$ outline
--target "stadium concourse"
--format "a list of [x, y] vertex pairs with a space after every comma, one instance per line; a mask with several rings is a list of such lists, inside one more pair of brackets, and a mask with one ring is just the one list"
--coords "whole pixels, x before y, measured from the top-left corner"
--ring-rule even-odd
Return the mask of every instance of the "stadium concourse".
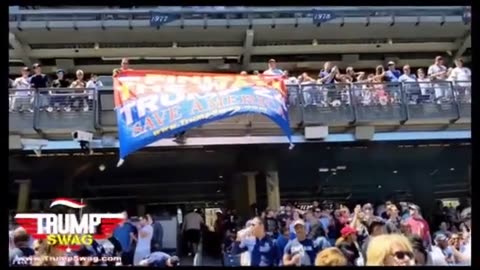
[[[457, 143], [443, 143], [418, 145], [372, 146], [372, 152], [365, 147], [329, 146], [320, 149], [318, 145], [298, 146], [298, 152], [289, 155], [270, 146], [254, 148], [243, 144], [241, 148], [188, 149], [184, 152], [152, 153], [149, 160], [141, 155], [132, 157], [130, 164], [149, 166], [150, 171], [130, 170], [136, 166], [120, 169], [115, 173], [98, 175], [105, 170], [105, 165], [75, 185], [71, 184], [69, 194], [90, 195], [93, 201], [104, 193], [116, 195], [114, 191], [131, 187], [111, 204], [101, 201], [87, 211], [122, 212], [122, 222], [105, 238], [83, 244], [79, 250], [62, 249], [46, 240], [36, 239], [15, 222], [14, 212], [27, 212], [29, 204], [39, 212], [60, 213], [24, 195], [30, 184], [20, 184], [19, 203], [11, 214], [9, 240], [9, 264], [40, 266], [150, 266], [154, 267], [203, 266], [450, 266], [471, 265], [471, 215], [470, 186], [463, 188], [468, 163], [469, 143]], [[455, 42], [455, 55], [449, 50], [443, 55], [444, 48], [430, 52], [428, 65], [411, 57], [412, 65], [404, 61], [399, 66], [395, 52], [389, 51], [389, 59], [383, 64], [359, 67], [346, 61], [329, 61], [330, 55], [321, 60], [322, 69], [299, 69], [290, 64], [285, 68], [285, 54], [262, 56], [262, 63], [250, 63], [253, 54], [246, 47], [256, 47], [251, 26], [247, 31], [242, 66], [233, 71], [241, 76], [277, 76], [283, 79], [289, 91], [287, 105], [319, 109], [334, 109], [353, 104], [360, 107], [386, 108], [403, 105], [434, 105], [438, 107], [455, 103], [471, 105], [471, 72], [464, 54], [468, 46]], [[9, 113], [33, 118], [39, 112], [55, 117], [63, 113], [92, 112], [96, 109], [95, 94], [98, 90], [112, 87], [112, 78], [124, 70], [134, 69], [130, 62], [146, 60], [138, 57], [122, 54], [121, 62], [106, 76], [103, 67], [81, 68], [73, 64], [63, 67], [57, 63], [54, 74], [47, 74], [42, 66], [52, 67], [50, 59], [28, 64], [33, 57], [22, 54], [53, 51], [33, 43], [27, 51], [11, 33], [10, 40], [13, 54], [22, 57], [21, 76], [9, 79]], [[276, 179], [273, 189], [279, 189], [278, 172], [264, 169], [260, 176], [266, 179], [262, 196], [256, 196], [257, 172], [238, 173], [240, 167], [250, 168], [249, 154], [261, 153], [258, 149], [275, 154], [260, 156], [270, 160], [281, 163], [284, 175], [289, 175], [289, 187], [277, 192], [278, 198], [271, 204], [269, 180]], [[162, 212], [129, 199], [137, 187], [131, 180], [135, 177], [158, 180], [148, 173], [161, 170], [158, 177], [175, 179], [169, 183], [156, 183], [160, 188], [153, 191], [151, 182], [145, 185], [149, 197], [164, 197]], [[61, 177], [45, 168], [42, 177], [49, 177], [53, 181], [33, 185], [44, 202], [48, 202], [57, 184], [63, 184], [65, 175], [76, 174], [69, 172]], [[39, 168], [41, 164], [52, 167], [52, 160], [63, 160], [54, 164], [57, 168], [72, 161], [79, 168], [77, 159], [48, 153], [55, 157], [20, 158]], [[332, 187], [330, 179], [348, 168], [338, 161], [349, 160], [352, 167], [361, 168], [361, 173], [342, 177], [346, 185]], [[229, 162], [237, 167], [231, 177], [212, 170], [200, 162], [210, 162], [218, 167]], [[202, 18], [220, 20], [227, 7], [217, 8]], [[81, 158], [91, 161], [84, 169], [101, 159], [109, 159], [103, 151], [97, 156], [84, 154]], [[394, 191], [408, 179], [413, 196]], [[348, 189], [341, 197], [330, 198], [325, 190]], [[216, 176], [213, 182], [194, 180], [205, 176], [197, 168]], [[329, 156], [328, 165], [318, 169], [317, 158]], [[107, 12], [101, 16], [103, 30], [108, 29], [102, 20], [118, 20]], [[227, 185], [230, 190], [225, 196], [225, 203], [220, 203], [219, 195]], [[203, 188], [207, 185], [214, 186], [213, 194], [206, 194]], [[244, 19], [239, 14], [226, 18], [230, 30], [229, 20]], [[238, 193], [246, 193], [248, 199], [235, 201]], [[188, 175], [189, 182], [180, 183], [178, 175]], [[323, 183], [312, 187], [312, 183], [322, 174]], [[86, 186], [92, 179], [106, 185]], [[180, 143], [188, 139], [188, 132], [177, 138]], [[360, 181], [368, 191], [364, 192], [355, 187]], [[84, 54], [83, 50], [76, 44], [74, 54]], [[169, 49], [182, 49], [175, 40]], [[245, 185], [231, 183], [245, 177]], [[367, 178], [383, 179], [372, 185]], [[206, 199], [201, 203], [191, 203], [196, 198]], [[312, 46], [318, 46], [321, 41], [314, 38]], [[433, 191], [443, 185], [450, 190]], [[187, 194], [181, 202], [174, 196]], [[95, 41], [94, 52], [102, 49]], [[323, 22], [318, 22], [315, 29], [324, 27]], [[267, 28], [277, 34], [274, 24]], [[187, 166], [192, 159], [198, 167]], [[447, 34], [432, 39], [448, 39]], [[308, 167], [316, 172], [301, 172]], [[447, 194], [459, 199], [449, 201]], [[163, 31], [163, 26], [157, 25], [157, 31]], [[397, 168], [406, 174], [400, 177]], [[152, 55], [156, 60], [164, 56]], [[372, 174], [373, 163], [377, 174]], [[137, 19], [137, 13], [128, 20]], [[221, 56], [223, 62], [229, 57]], [[236, 202], [227, 203], [229, 198]]]

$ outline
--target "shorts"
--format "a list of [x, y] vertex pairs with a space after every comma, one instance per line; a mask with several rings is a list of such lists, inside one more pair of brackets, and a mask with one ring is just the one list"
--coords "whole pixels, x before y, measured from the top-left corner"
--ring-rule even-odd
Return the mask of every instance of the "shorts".
[[186, 231], [185, 234], [186, 239], [188, 242], [198, 244], [200, 241], [200, 230], [194, 229], [190, 229]]

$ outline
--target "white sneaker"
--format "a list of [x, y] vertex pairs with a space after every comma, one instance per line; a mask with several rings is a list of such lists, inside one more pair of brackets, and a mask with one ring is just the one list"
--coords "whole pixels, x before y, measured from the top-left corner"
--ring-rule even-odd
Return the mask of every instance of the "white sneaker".
[[71, 111], [71, 107], [70, 106], [66, 106], [65, 108], [64, 106], [64, 111], [66, 112], [70, 112]]
[[83, 109], [84, 112], [88, 112], [89, 110], [89, 106], [84, 106]]
[[48, 111], [46, 112], [53, 112], [53, 107], [49, 106], [46, 110]]

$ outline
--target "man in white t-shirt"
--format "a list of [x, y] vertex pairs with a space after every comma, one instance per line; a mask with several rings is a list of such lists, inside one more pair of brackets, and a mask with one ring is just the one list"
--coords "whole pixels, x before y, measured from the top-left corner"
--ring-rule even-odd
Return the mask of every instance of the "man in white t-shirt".
[[459, 58], [455, 60], [455, 64], [456, 66], [452, 71], [449, 76], [448, 80], [453, 82], [456, 89], [461, 97], [465, 97], [463, 99], [468, 102], [471, 98], [471, 71], [468, 67], [464, 67], [464, 62], [462, 58]]
[[201, 234], [201, 226], [204, 222], [204, 221], [201, 215], [199, 214], [194, 210], [186, 215], [184, 218], [183, 227], [184, 236], [186, 239], [188, 243], [189, 247], [193, 253], [189, 253], [189, 255], [193, 255], [196, 254], [199, 242], [200, 242]]
[[144, 259], [150, 254], [151, 250], [151, 242], [153, 234], [153, 228], [146, 217], [141, 217], [140, 220], [138, 230], [138, 238], [135, 250], [134, 257], [134, 265], [136, 266], [140, 265], [140, 262]]
[[33, 98], [29, 97], [31, 96], [31, 91], [24, 91], [31, 88], [30, 75], [30, 70], [28, 67], [24, 67], [21, 71], [22, 76], [15, 79], [12, 85], [13, 88], [17, 89], [12, 100], [10, 109], [13, 110], [17, 109], [21, 112], [27, 107], [30, 112], [34, 112], [31, 105]]
[[447, 79], [448, 75], [448, 70], [446, 66], [444, 65], [444, 61], [442, 56], [437, 56], [435, 59], [435, 63], [429, 67], [428, 72], [427, 71], [428, 76], [432, 82], [439, 82], [439, 83], [434, 84], [435, 96], [435, 97], [439, 103], [440, 99], [446, 96], [451, 96], [452, 93], [445, 93], [446, 84], [440, 83], [441, 82], [439, 81], [444, 81]]

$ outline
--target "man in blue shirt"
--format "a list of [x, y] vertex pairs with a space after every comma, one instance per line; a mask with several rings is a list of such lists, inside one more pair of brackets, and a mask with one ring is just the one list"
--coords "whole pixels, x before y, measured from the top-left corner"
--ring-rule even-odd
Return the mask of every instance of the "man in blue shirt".
[[401, 75], [401, 72], [395, 68], [395, 62], [391, 61], [389, 61], [388, 64], [388, 69], [385, 73], [385, 75], [391, 83], [392, 82], [397, 82]]
[[314, 244], [314, 243], [311, 239], [307, 239], [306, 236], [305, 223], [300, 218], [294, 222], [294, 227], [296, 235], [296, 238], [288, 243], [285, 248], [283, 258], [283, 266], [312, 266], [314, 263], [316, 254], [318, 253], [318, 248]]
[[287, 244], [290, 241], [289, 236], [290, 238], [290, 233], [289, 228], [285, 226], [286, 227], [282, 227], [281, 232], [278, 237], [276, 241], [277, 252], [278, 256], [277, 261], [277, 265], [281, 266], [282, 265], [283, 265], [282, 259], [283, 257], [285, 248]]
[[126, 212], [123, 212], [125, 220], [117, 226], [114, 231], [113, 235], [120, 243], [122, 247], [122, 265], [129, 265], [133, 264], [133, 242], [135, 238], [135, 234], [136, 228], [127, 220], [128, 216]]
[[244, 237], [247, 235], [244, 230], [240, 231], [237, 235], [237, 239], [234, 245], [232, 252], [234, 254], [239, 254], [243, 252], [248, 251], [250, 254], [251, 261], [250, 266], [275, 266], [278, 261], [277, 249], [273, 240], [273, 239], [268, 236], [265, 231], [264, 223], [261, 218], [257, 217], [251, 221], [251, 226], [245, 230], [251, 230], [253, 237]]
[[274, 76], [283, 76], [284, 74], [284, 72], [276, 67], [276, 60], [274, 59], [270, 59], [268, 62], [268, 69], [263, 72], [263, 75]]

